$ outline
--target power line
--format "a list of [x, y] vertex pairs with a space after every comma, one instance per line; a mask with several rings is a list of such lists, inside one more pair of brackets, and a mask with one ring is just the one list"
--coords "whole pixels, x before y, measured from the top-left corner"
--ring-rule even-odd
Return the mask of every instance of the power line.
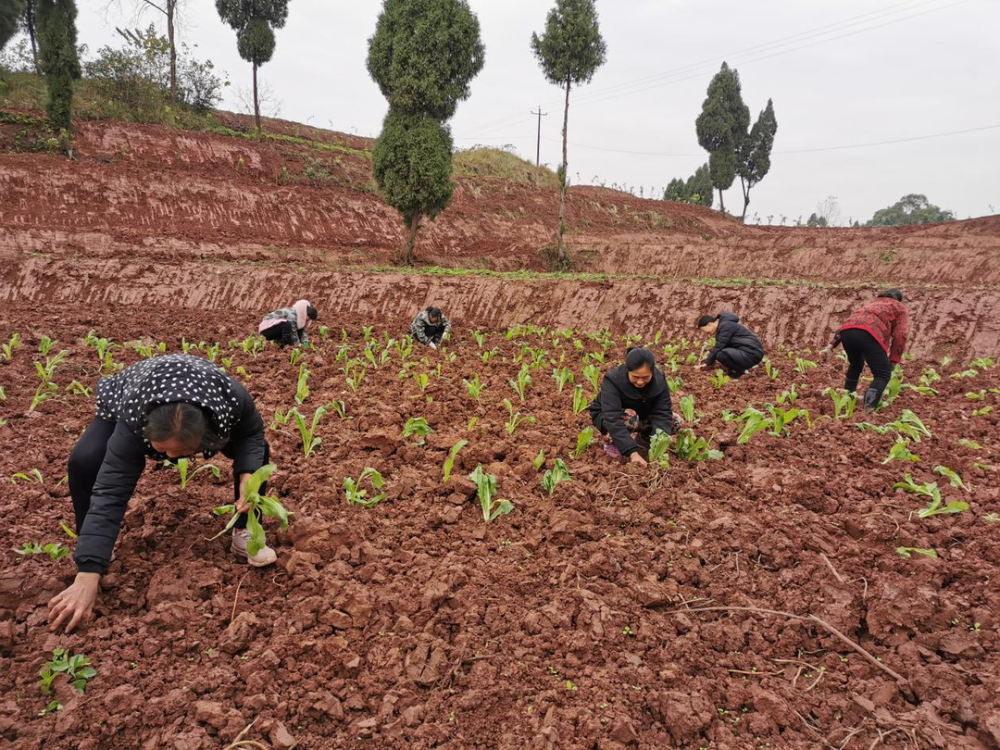
[[[730, 53], [689, 64], [653, 75], [582, 94], [577, 98], [576, 103], [585, 103], [597, 97], [596, 101], [604, 101], [611, 92], [621, 92], [652, 80], [675, 76], [690, 70], [710, 64], [717, 64], [720, 59], [732, 59], [754, 50], [763, 51], [789, 45], [789, 43], [827, 34], [840, 29], [879, 19], [871, 16], [885, 17], [914, 10], [940, 0], [906, 0], [908, 1], [848, 18], [841, 21], [807, 30], [791, 35]], [[501, 127], [526, 119], [521, 113], [489, 121], [473, 129], [481, 130], [484, 134]], [[887, 22], [892, 23], [903, 21], [921, 14], [917, 14]], [[688, 80], [694, 76], [687, 76], [680, 80]], [[638, 92], [628, 92], [620, 95], [625, 95]], [[873, 29], [885, 24], [869, 27]]]
[[[1000, 129], [1000, 123], [996, 124], [960, 130], [865, 143], [778, 151], [773, 152], [774, 155], [784, 155], [844, 150], [873, 147], [918, 141], [954, 136], [995, 129]], [[644, 152], [609, 148], [577, 143], [568, 143], [575, 148], [639, 156], [672, 157], [705, 155], [698, 153]], [[544, 138], [557, 143], [558, 139]]]

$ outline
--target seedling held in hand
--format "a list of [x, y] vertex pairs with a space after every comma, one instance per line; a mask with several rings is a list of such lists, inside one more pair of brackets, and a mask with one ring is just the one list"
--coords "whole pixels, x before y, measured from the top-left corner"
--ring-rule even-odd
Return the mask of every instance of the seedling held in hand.
[[[249, 507], [247, 528], [251, 537], [246, 550], [252, 556], [257, 554], [266, 544], [266, 536], [261, 521], [263, 516], [278, 519], [282, 529], [288, 528], [290, 514], [276, 498], [260, 494], [263, 486], [278, 467], [273, 464], [268, 464], [255, 471], [249, 478], [245, 487], [244, 500]], [[224, 529], [212, 539], [217, 538], [232, 529], [239, 517], [235, 503], [217, 507], [212, 511], [217, 515], [231, 514], [231, 517]]]

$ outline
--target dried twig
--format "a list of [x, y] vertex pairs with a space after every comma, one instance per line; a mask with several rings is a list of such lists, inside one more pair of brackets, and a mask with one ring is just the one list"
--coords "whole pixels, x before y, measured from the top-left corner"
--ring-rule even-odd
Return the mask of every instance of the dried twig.
[[[766, 614], [784, 617], [797, 620], [815, 623], [856, 651], [874, 666], [886, 673], [899, 683], [908, 684], [908, 680], [878, 660], [862, 647], [850, 639], [835, 627], [813, 614], [805, 615], [799, 615], [791, 613], [754, 607], [705, 607], [685, 610], [683, 612], [734, 611], [742, 611], [760, 614]], [[667, 614], [676, 614], [683, 610], [675, 610]]]
[[832, 563], [829, 559], [824, 553], [820, 553], [821, 557], [830, 569], [833, 574], [839, 583], [844, 583], [844, 580], [837, 570], [835, 568]]
[[239, 591], [244, 580], [251, 570], [247, 570], [241, 578], [239, 582], [235, 592], [233, 605], [231, 613], [230, 623], [234, 622], [238, 600]]
[[253, 748], [256, 750], [271, 750], [268, 746], [260, 742], [253, 740], [244, 740], [243, 738], [256, 722], [256, 718], [239, 733], [232, 743], [227, 746], [223, 750], [242, 750], [248, 748]]

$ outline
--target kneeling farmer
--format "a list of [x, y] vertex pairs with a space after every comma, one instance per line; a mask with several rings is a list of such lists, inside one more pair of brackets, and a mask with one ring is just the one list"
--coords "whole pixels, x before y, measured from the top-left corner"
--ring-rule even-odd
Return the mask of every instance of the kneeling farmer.
[[613, 369], [605, 374], [599, 394], [589, 406], [589, 413], [595, 426], [607, 439], [605, 451], [613, 457], [622, 456], [634, 463], [647, 466], [647, 460], [641, 455], [640, 450], [649, 450], [651, 437], [658, 431], [671, 434], [674, 422], [670, 392], [664, 373], [656, 367], [655, 358], [650, 350], [643, 348], [632, 348], [627, 352], [624, 364]]
[[429, 307], [417, 314], [411, 325], [411, 334], [419, 343], [437, 349], [443, 339], [450, 333], [451, 323], [438, 307]]
[[247, 550], [249, 540], [244, 489], [251, 474], [269, 462], [269, 448], [264, 436], [264, 424], [247, 389], [209, 361], [193, 356], [176, 354], [151, 358], [98, 382], [96, 416], [79, 439], [69, 457], [68, 480], [79, 538], [74, 557], [79, 571], [73, 584], [49, 601], [49, 622], [54, 630], [65, 624], [67, 633], [91, 616], [98, 592], [100, 578], [109, 565], [126, 508], [149, 457], [159, 461], [219, 452], [233, 460], [234, 494], [240, 515], [233, 530], [232, 551], [258, 568], [275, 563], [276, 552], [267, 546], [251, 557]]
[[279, 309], [267, 314], [259, 325], [258, 332], [267, 340], [275, 342], [282, 346], [289, 345], [296, 346], [309, 344], [307, 330], [312, 322], [318, 318], [318, 310], [307, 300], [302, 299], [295, 302], [293, 306]]
[[740, 323], [740, 318], [734, 313], [725, 311], [716, 316], [704, 315], [699, 318], [696, 325], [706, 335], [715, 337], [715, 344], [707, 357], [705, 362], [696, 366], [697, 370], [708, 368], [718, 362], [727, 375], [735, 379], [742, 377], [747, 371], [761, 362], [764, 356], [764, 349], [760, 339], [745, 326]]

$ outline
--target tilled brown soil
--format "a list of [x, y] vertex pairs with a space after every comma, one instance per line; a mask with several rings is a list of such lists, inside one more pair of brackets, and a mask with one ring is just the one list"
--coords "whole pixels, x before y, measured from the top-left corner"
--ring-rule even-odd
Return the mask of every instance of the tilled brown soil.
[[[934, 435], [910, 446], [920, 463], [883, 462], [895, 438], [856, 429], [863, 416], [837, 421], [823, 387], [841, 384], [843, 362], [833, 357], [802, 375], [784, 352], [771, 352], [780, 377], [773, 383], [762, 370], [716, 390], [705, 375], [682, 364], [680, 394], [695, 396], [695, 432], [725, 452], [722, 460], [688, 463], [674, 456], [669, 471], [614, 464], [594, 444], [579, 458], [569, 457], [587, 417], [572, 415], [572, 385], [558, 393], [551, 369], [567, 365], [588, 394], [583, 356], [603, 348], [588, 336], [488, 336], [484, 348], [498, 351], [486, 364], [469, 331], [411, 369], [429, 376], [426, 392], [413, 377], [400, 378], [400, 354], [368, 372], [355, 393], [345, 381], [339, 325], [303, 359], [312, 372], [304, 414], [336, 398], [345, 401], [346, 420], [330, 413], [318, 426], [323, 444], [306, 458], [293, 425], [268, 427], [278, 473], [272, 486], [295, 514], [288, 532], [268, 531], [280, 557], [275, 570], [249, 570], [233, 562], [223, 541], [206, 542], [222, 525], [209, 511], [230, 498], [227, 461], [218, 485], [203, 473], [183, 492], [174, 471], [150, 466], [133, 499], [94, 621], [72, 637], [47, 633], [44, 604], [73, 576], [73, 563], [4, 553], [0, 611], [0, 648], [6, 681], [0, 705], [0, 737], [16, 748], [224, 748], [254, 719], [247, 737], [278, 748], [435, 747], [558, 748], [1000, 748], [997, 513], [998, 368], [955, 379], [969, 365], [919, 359], [903, 363], [910, 384], [929, 366], [942, 375], [934, 397], [907, 390], [872, 422], [885, 424], [911, 408]], [[68, 540], [58, 526], [73, 517], [63, 477], [68, 450], [93, 413], [92, 398], [62, 391], [74, 378], [92, 387], [100, 371], [97, 354], [81, 342], [89, 328], [120, 343], [141, 338], [180, 350], [180, 339], [222, 341], [219, 361], [246, 379], [267, 422], [294, 403], [296, 372], [286, 352], [271, 347], [256, 357], [226, 345], [254, 328], [248, 316], [187, 312], [118, 307], [114, 316], [43, 306], [35, 310], [8, 307], [0, 316], [1, 339], [18, 330], [24, 343], [1, 368], [0, 480], [37, 467], [45, 482], [8, 484], [0, 496], [0, 547]], [[721, 413], [771, 401], [794, 383], [813, 428], [795, 422], [787, 439], [760, 433], [743, 446]], [[48, 702], [37, 689], [37, 670], [57, 646], [90, 656], [98, 673], [81, 698], [63, 690], [63, 710], [38, 717]], [[61, 394], [29, 414], [42, 333], [70, 353], [55, 375]], [[966, 513], [918, 519], [923, 500], [891, 489], [909, 471], [918, 482], [938, 480], [946, 499], [969, 502]], [[512, 513], [486, 525], [465, 476], [478, 464], [497, 477], [499, 493], [515, 505]], [[389, 498], [372, 509], [348, 508], [340, 485], [370, 465], [385, 474]], [[509, 385], [525, 345], [549, 351], [522, 405]], [[532, 462], [540, 450], [566, 461], [573, 478], [546, 495]], [[400, 437], [405, 420], [421, 415], [435, 428], [424, 444]], [[537, 420], [508, 435], [503, 397]], [[441, 482], [442, 460], [458, 439], [468, 439], [450, 483]], [[363, 357], [361, 322], [350, 318], [344, 357]], [[953, 488], [932, 470], [942, 464], [958, 472], [971, 489]], [[478, 374], [484, 385], [481, 401], [472, 400], [461, 383]], [[896, 547], [933, 548], [939, 557], [901, 557]], [[621, 359], [625, 342], [608, 348], [604, 368]], [[130, 364], [140, 353], [116, 348], [114, 361]]]

